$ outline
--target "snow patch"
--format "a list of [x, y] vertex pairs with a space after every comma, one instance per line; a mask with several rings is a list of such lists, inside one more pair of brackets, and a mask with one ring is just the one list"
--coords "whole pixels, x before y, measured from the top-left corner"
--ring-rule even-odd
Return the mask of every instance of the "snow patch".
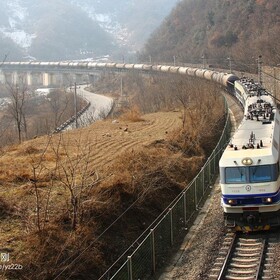
[[23, 30], [22, 26], [24, 21], [28, 17], [28, 13], [27, 9], [22, 5], [24, 4], [22, 0], [11, 0], [7, 2], [9, 18], [9, 26], [4, 26], [0, 27], [0, 31], [3, 35], [3, 36], [7, 37], [11, 39], [17, 44], [24, 48], [27, 48], [31, 46], [32, 42], [32, 40], [37, 36], [34, 34], [29, 34]]
[[35, 94], [42, 96], [46, 96], [51, 92], [56, 89], [52, 88], [39, 88], [35, 90]]
[[[20, 21], [22, 22], [28, 15], [27, 8], [23, 7], [23, 2], [20, 0], [11, 0], [13, 1], [8, 1], [7, 5], [9, 9], [9, 13], [14, 21], [13, 23]], [[13, 26], [11, 25], [12, 26], [10, 27], [15, 27]], [[11, 24], [11, 21], [10, 23]]]
[[9, 38], [11, 39], [17, 44], [24, 48], [27, 48], [31, 46], [32, 42], [32, 40], [37, 36], [34, 34], [29, 34], [27, 33], [23, 30], [12, 30], [5, 28], [1, 27], [0, 30], [0, 31], [4, 36]]
[[74, 4], [85, 12], [86, 12], [89, 17], [90, 18], [94, 21], [98, 22], [101, 28], [108, 32], [110, 34], [117, 40], [118, 44], [124, 46], [129, 42], [129, 38], [131, 34], [129, 33], [127, 28], [123, 27], [119, 22], [114, 19], [116, 15], [112, 13], [104, 14], [96, 13], [96, 11], [93, 6], [84, 4], [83, 2], [83, 6], [79, 1], [76, 0], [72, 0], [72, 4]]

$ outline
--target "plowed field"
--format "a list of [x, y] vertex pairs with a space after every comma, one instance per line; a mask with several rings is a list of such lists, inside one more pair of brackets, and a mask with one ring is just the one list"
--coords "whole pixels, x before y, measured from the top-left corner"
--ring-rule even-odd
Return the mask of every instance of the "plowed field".
[[[158, 140], [166, 139], [171, 132], [176, 128], [180, 127], [182, 122], [180, 112], [162, 112], [152, 114], [144, 115], [142, 121], [136, 122], [112, 120], [98, 121], [91, 126], [62, 133], [62, 139], [60, 135], [46, 136], [24, 142], [23, 144], [7, 148], [0, 158], [0, 197], [9, 202], [9, 206], [21, 209], [34, 204], [34, 194], [32, 190], [33, 173], [32, 172], [32, 162], [36, 161], [40, 164], [40, 157], [44, 163], [36, 170], [39, 179], [40, 175], [47, 182], [40, 186], [40, 193], [47, 192], [45, 188], [50, 184], [48, 177], [44, 177], [43, 173], [48, 172], [54, 168], [55, 164], [55, 159], [53, 153], [57, 142], [62, 141], [66, 152], [60, 151], [60, 155], [65, 158], [68, 153], [70, 157], [74, 157], [84, 149], [88, 147], [90, 152], [90, 166], [100, 174], [103, 169], [107, 169], [117, 156], [130, 150], [148, 145]], [[12, 222], [10, 219], [5, 219], [0, 222], [0, 227], [7, 230], [2, 232], [2, 237], [0, 242], [0, 246], [11, 248], [17, 247], [15, 240], [21, 235], [22, 225], [22, 220], [15, 217]], [[63, 196], [63, 189], [59, 189], [55, 188], [52, 192], [51, 205], [55, 205], [60, 204], [64, 201]], [[7, 209], [2, 209], [0, 204], [0, 210], [5, 213], [10, 211]], [[51, 143], [46, 150], [49, 139], [51, 139]], [[28, 231], [29, 224], [23, 226]], [[51, 211], [56, 209], [51, 207]]]

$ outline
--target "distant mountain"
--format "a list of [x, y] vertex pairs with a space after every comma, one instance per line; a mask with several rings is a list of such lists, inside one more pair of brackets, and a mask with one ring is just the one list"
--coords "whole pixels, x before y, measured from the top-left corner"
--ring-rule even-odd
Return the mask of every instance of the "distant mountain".
[[151, 1], [143, 0], [139, 1], [133, 0], [50, 0], [46, 1], [34, 0], [1, 0], [0, 5], [1, 12], [0, 25], [0, 59], [8, 53], [8, 60], [22, 60], [23, 56], [33, 57], [39, 60], [55, 60], [76, 59], [109, 55], [117, 57], [127, 58], [128, 53], [134, 53], [140, 50], [149, 36], [160, 24], [163, 19], [167, 16], [178, 1], [179, 0], [157, 0]]
[[196, 0], [182, 0], [151, 37], [147, 43], [144, 50], [141, 55], [141, 59], [146, 62], [149, 56], [156, 62], [173, 62], [174, 58], [181, 63], [204, 63], [217, 66], [229, 67], [229, 61], [230, 59], [233, 67], [246, 70], [256, 70], [257, 64], [257, 58], [262, 55], [264, 63], [272, 65], [280, 64], [280, 40], [279, 36], [280, 32], [280, 9], [279, 0]]

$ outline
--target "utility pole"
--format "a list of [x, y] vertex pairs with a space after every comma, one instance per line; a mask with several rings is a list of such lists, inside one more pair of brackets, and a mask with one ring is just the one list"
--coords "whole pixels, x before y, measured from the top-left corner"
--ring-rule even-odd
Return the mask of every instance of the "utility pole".
[[201, 58], [202, 58], [203, 62], [203, 68], [204, 70], [206, 65], [205, 60], [205, 55], [203, 54]]
[[121, 97], [123, 97], [123, 79], [121, 74], [121, 86], [120, 84], [121, 90]]
[[258, 81], [261, 86], [263, 82], [262, 77], [262, 57], [263, 56], [259, 55], [258, 60]]
[[77, 112], [77, 86], [75, 81], [74, 86], [74, 104], [75, 120], [75, 128], [78, 128]]
[[229, 63], [230, 73], [232, 73], [232, 63], [231, 56], [228, 57]]
[[276, 99], [277, 95], [277, 91], [276, 78], [276, 67], [273, 67], [273, 73], [274, 87], [273, 94], [274, 92], [274, 96]]

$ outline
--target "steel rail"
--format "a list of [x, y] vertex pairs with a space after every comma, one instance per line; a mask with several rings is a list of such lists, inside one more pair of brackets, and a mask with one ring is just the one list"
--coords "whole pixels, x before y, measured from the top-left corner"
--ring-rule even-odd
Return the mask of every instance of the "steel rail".
[[230, 245], [229, 248], [228, 252], [226, 256], [225, 260], [218, 277], [217, 279], [220, 280], [224, 279], [225, 274], [227, 270], [227, 268], [230, 262], [232, 254], [233, 254], [234, 245], [236, 244], [237, 238], [237, 234], [235, 233]]
[[[237, 244], [239, 238], [242, 238], [237, 236], [236, 232], [235, 234], [228, 249], [228, 251], [218, 277], [217, 276], [217, 280], [222, 280], [226, 279], [229, 266], [231, 265], [232, 257], [233, 254], [236, 247], [235, 245]], [[267, 237], [263, 237], [259, 251], [260, 251], [260, 255], [258, 259], [258, 263], [256, 263], [256, 271], [255, 275], [250, 276], [250, 279], [255, 280], [261, 279], [261, 274], [265, 259], [265, 251], [267, 247], [268, 242], [268, 238]], [[232, 279], [234, 278], [230, 278], [228, 279]]]
[[256, 280], [260, 279], [261, 269], [264, 263], [265, 258], [265, 254], [264, 253], [266, 249], [268, 242], [268, 241], [267, 237], [265, 237], [262, 243], [262, 249], [260, 259], [259, 265], [258, 266], [255, 280]]

